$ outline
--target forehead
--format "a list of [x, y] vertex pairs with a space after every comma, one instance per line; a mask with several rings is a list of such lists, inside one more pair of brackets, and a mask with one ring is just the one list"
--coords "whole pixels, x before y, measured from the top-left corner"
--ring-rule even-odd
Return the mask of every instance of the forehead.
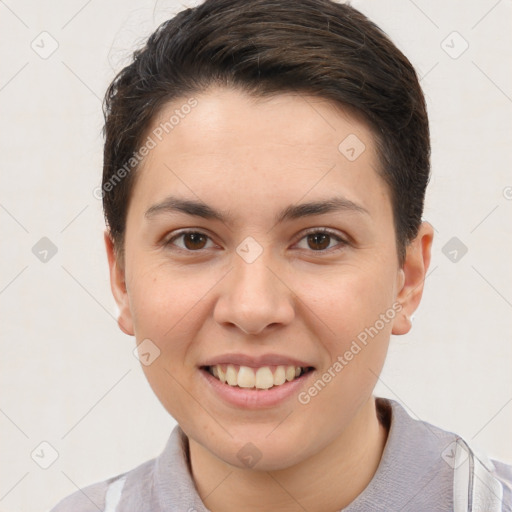
[[329, 149], [337, 149], [340, 139], [352, 134], [364, 140], [367, 148], [373, 151], [373, 134], [360, 113], [351, 107], [339, 105], [322, 98], [301, 93], [287, 92], [260, 97], [252, 96], [238, 89], [212, 87], [206, 91], [193, 97], [195, 106], [190, 107], [191, 97], [183, 97], [165, 105], [159, 110], [150, 127], [150, 133], [157, 132], [157, 139], [171, 137], [179, 144], [182, 154], [204, 149], [208, 151], [219, 143], [230, 144], [234, 149], [238, 145], [254, 146], [260, 144], [296, 144], [298, 149], [303, 148], [305, 144], [311, 146], [322, 146], [330, 153]]
[[138, 172], [137, 184], [133, 192], [139, 202], [148, 204], [177, 191], [187, 198], [211, 199], [217, 206], [228, 203], [242, 206], [249, 198], [252, 203], [258, 199], [263, 207], [279, 199], [297, 201], [307, 195], [309, 199], [321, 198], [322, 194], [331, 193], [333, 188], [350, 200], [368, 207], [382, 194], [385, 186], [377, 171], [378, 163], [372, 131], [364, 121], [349, 111], [321, 98], [295, 93], [284, 93], [263, 98], [256, 98], [238, 90], [222, 88], [213, 88], [192, 98], [185, 97], [175, 100], [161, 108], [145, 135], [154, 139], [155, 146], [148, 154]]

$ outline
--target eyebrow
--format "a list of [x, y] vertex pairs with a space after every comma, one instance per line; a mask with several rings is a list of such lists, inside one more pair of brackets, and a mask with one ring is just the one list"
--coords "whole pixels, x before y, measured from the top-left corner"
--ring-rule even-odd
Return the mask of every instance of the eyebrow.
[[[341, 196], [336, 196], [323, 200], [288, 206], [277, 215], [275, 219], [276, 224], [291, 220], [334, 212], [342, 211], [369, 214], [368, 210], [356, 203]], [[217, 220], [227, 224], [233, 220], [230, 214], [217, 210], [206, 204], [198, 201], [180, 198], [175, 196], [169, 196], [162, 201], [152, 206], [145, 212], [145, 217], [149, 219], [157, 215], [174, 213], [179, 212], [189, 215], [213, 220]]]

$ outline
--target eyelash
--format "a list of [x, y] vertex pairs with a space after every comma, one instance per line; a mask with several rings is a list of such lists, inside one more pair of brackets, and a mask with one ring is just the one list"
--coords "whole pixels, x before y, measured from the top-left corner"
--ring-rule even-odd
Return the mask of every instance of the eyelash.
[[[317, 254], [329, 254], [341, 250], [350, 243], [328, 228], [315, 228], [303, 234], [297, 243], [301, 241], [308, 236], [314, 234], [324, 234], [336, 239], [339, 243], [339, 247], [321, 250], [310, 250], [308, 251]], [[175, 240], [188, 234], [196, 234], [204, 236], [211, 240], [211, 238], [207, 234], [197, 230], [184, 230], [175, 235], [163, 244], [167, 247], [172, 246]], [[173, 250], [191, 253], [199, 253], [207, 249], [190, 250], [179, 247], [174, 247]]]

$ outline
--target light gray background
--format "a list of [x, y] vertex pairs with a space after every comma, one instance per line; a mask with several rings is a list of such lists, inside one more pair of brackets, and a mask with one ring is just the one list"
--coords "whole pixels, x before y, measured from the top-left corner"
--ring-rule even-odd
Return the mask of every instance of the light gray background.
[[[135, 340], [122, 334], [116, 323], [116, 308], [110, 290], [102, 234], [104, 228], [100, 202], [92, 194], [100, 182], [102, 160], [101, 99], [107, 86], [133, 50], [161, 21], [183, 8], [178, 2], [84, 0], [22, 3], [0, 0], [0, 49], [1, 167], [0, 212], [2, 255], [0, 286], [1, 336], [0, 425], [1, 435], [0, 511], [45, 511], [66, 495], [81, 487], [131, 469], [161, 452], [174, 422], [151, 392], [133, 352]], [[412, 415], [461, 434], [478, 450], [512, 464], [512, 339], [512, 240], [512, 155], [510, 150], [512, 129], [511, 1], [488, 0], [468, 2], [363, 0], [352, 2], [385, 30], [417, 67], [428, 100], [433, 146], [433, 172], [424, 215], [436, 229], [432, 263], [423, 300], [409, 336], [392, 338], [390, 354], [375, 393], [400, 400]], [[42, 237], [49, 237], [59, 252], [42, 263], [31, 250]], [[469, 251], [453, 263], [453, 248], [442, 249], [455, 236]], [[59, 457], [45, 470], [37, 464], [50, 464], [52, 452], [42, 441], [52, 444]], [[47, 56], [53, 40], [59, 44], [55, 52]]]

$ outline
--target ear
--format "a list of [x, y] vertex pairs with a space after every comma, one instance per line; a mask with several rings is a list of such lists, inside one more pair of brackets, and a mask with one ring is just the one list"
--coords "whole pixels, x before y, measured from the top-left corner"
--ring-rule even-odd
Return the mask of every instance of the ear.
[[118, 307], [120, 311], [118, 319], [118, 323], [119, 327], [125, 334], [134, 336], [133, 324], [130, 307], [129, 298], [126, 286], [124, 268], [118, 257], [115, 250], [113, 241], [108, 231], [106, 229], [104, 233], [104, 238], [109, 266], [111, 290]]
[[411, 318], [420, 303], [424, 287], [424, 283], [431, 259], [431, 250], [433, 238], [433, 227], [427, 222], [422, 222], [416, 237], [407, 247], [405, 261], [403, 266], [400, 270], [400, 287], [397, 297], [397, 301], [401, 304], [402, 309], [393, 324], [392, 334], [399, 335], [406, 334], [412, 328]]

